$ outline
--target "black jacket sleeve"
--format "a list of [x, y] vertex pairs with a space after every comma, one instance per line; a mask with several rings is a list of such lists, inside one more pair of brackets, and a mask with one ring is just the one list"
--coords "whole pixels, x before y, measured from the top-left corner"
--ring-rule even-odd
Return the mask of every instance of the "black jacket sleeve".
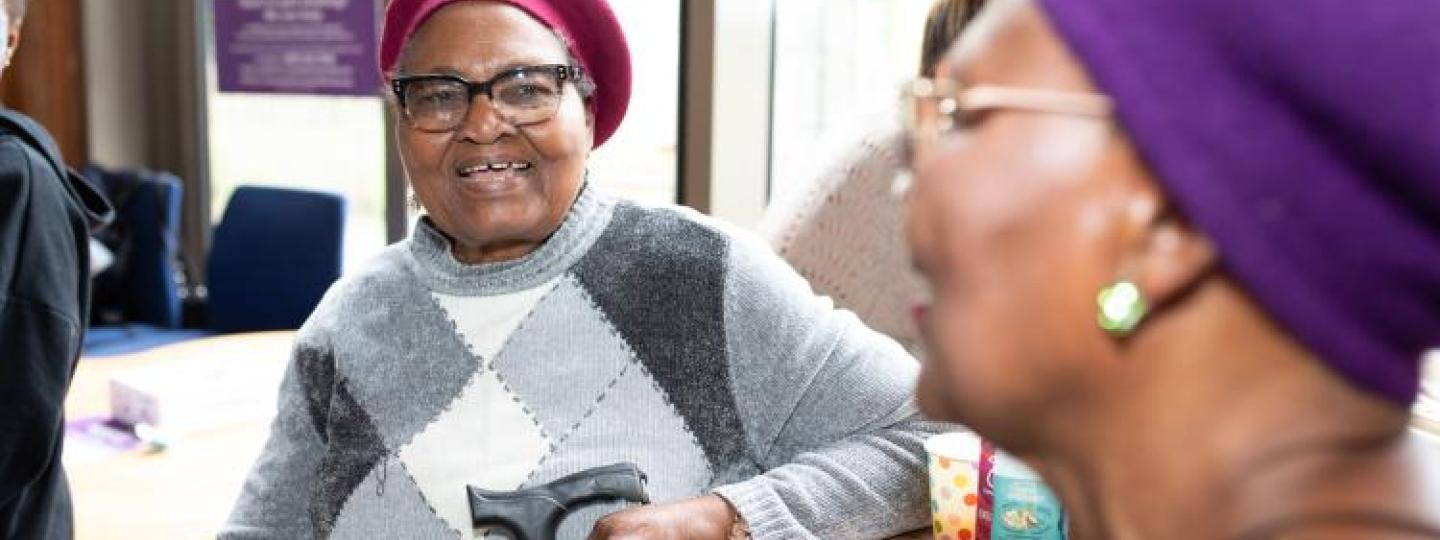
[[0, 535], [34, 533], [36, 521], [45, 521], [65, 489], [59, 463], [63, 426], [63, 403], [81, 344], [88, 289], [85, 268], [88, 264], [88, 224], [76, 205], [72, 190], [40, 153], [14, 137], [0, 137]]

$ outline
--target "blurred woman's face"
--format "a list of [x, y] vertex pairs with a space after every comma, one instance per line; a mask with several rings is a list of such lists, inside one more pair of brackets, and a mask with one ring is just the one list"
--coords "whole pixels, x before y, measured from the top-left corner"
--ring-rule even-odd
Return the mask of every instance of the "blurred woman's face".
[[[932, 284], [932, 305], [920, 317], [928, 353], [918, 390], [921, 407], [932, 416], [962, 422], [1015, 446], [1015, 430], [1032, 430], [1046, 421], [1046, 415], [1083, 392], [1097, 358], [1105, 358], [1109, 339], [1096, 325], [1096, 291], [1114, 279], [1120, 249], [1115, 233], [1124, 211], [1119, 188], [1144, 177], [1144, 169], [1107, 118], [996, 108], [964, 118], [959, 127], [913, 150], [914, 184], [908, 198], [907, 234], [917, 267]], [[983, 85], [1088, 93], [1096, 92], [1078, 63], [1071, 57], [1038, 8], [1026, 1], [1001, 1], [985, 13], [940, 66], [938, 78], [948, 78], [963, 87]]]
[[[451, 131], [426, 131], [407, 121], [402, 113], [395, 130], [404, 167], [421, 205], [438, 228], [452, 239], [455, 257], [467, 263], [512, 259], [530, 252], [559, 227], [583, 183], [585, 164], [592, 141], [591, 116], [575, 84], [564, 82], [560, 102], [552, 118], [518, 126], [499, 116], [485, 94], [475, 96], [463, 121]], [[448, 4], [431, 15], [409, 39], [396, 75], [451, 75], [479, 83], [514, 68], [569, 63], [568, 50], [556, 34], [521, 10], [507, 4], [484, 1], [465, 1]]]

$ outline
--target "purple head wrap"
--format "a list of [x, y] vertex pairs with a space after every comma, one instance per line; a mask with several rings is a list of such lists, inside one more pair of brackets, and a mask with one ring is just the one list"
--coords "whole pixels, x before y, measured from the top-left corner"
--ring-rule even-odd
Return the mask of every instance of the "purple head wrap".
[[1440, 345], [1440, 0], [1040, 0], [1055, 27], [1102, 90], [1116, 101], [1119, 120], [1177, 207], [1216, 242], [1223, 265], [1280, 325], [1350, 382], [1403, 406], [1415, 400], [1422, 351]]

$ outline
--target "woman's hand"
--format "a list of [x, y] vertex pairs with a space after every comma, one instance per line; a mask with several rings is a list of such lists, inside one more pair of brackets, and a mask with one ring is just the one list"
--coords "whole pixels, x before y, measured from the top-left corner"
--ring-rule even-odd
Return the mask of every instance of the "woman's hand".
[[[634, 507], [608, 515], [597, 522], [589, 538], [595, 540], [705, 539], [726, 540], [732, 537], [732, 529], [744, 530], [735, 526], [739, 516], [727, 501], [713, 494], [677, 502]], [[741, 534], [741, 539], [749, 536]]]

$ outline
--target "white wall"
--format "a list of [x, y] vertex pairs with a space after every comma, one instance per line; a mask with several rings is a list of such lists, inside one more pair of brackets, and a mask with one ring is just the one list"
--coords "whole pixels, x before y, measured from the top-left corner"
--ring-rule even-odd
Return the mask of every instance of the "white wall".
[[762, 217], [766, 203], [770, 144], [769, 121], [770, 113], [772, 0], [718, 0], [713, 3], [715, 16], [711, 158], [710, 214], [752, 230]]
[[145, 134], [149, 133], [149, 116], [144, 106], [149, 100], [145, 94], [146, 87], [157, 83], [146, 80], [144, 41], [137, 29], [142, 27], [142, 11], [135, 9], [137, 0], [81, 0], [84, 56], [83, 65], [86, 87], [87, 125], [89, 153], [92, 161], [111, 167], [140, 167], [149, 165], [150, 149]]
[[196, 83], [196, 8], [201, 0], [81, 0], [86, 113], [90, 161], [113, 168], [146, 168], [176, 173], [185, 184], [181, 236], [190, 276], [201, 276], [209, 231], [208, 194], [201, 176], [206, 174], [205, 156], [198, 150], [204, 146], [203, 105]]

